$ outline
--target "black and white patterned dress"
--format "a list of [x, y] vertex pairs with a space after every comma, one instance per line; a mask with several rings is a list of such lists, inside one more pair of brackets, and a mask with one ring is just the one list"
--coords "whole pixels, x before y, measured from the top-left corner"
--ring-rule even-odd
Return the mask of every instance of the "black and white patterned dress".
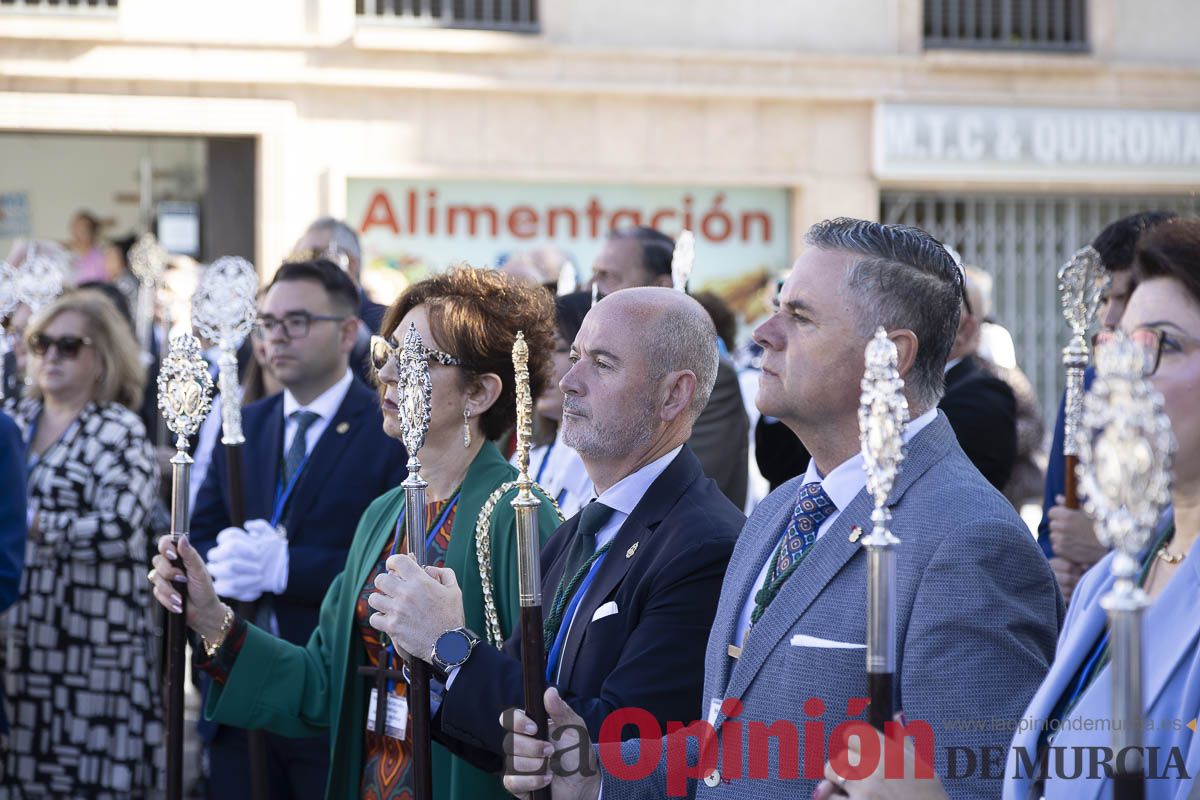
[[[20, 597], [13, 611], [7, 670], [11, 733], [6, 744], [3, 797], [138, 798], [148, 796], [159, 772], [162, 732], [157, 694], [150, 667], [149, 587], [145, 577], [148, 515], [157, 494], [158, 480], [155, 459], [139, 417], [122, 406], [89, 404], [60, 440], [47, 449], [28, 476], [29, 508], [38, 510], [40, 533], [29, 540]], [[24, 400], [14, 414], [27, 440], [41, 408], [38, 401]]]

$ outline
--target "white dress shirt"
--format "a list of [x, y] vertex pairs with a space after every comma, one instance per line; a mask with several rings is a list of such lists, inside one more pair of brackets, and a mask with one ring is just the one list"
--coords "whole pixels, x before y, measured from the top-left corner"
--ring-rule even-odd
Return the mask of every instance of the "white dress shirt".
[[[801, 485], [818, 482], [837, 509], [823, 521], [817, 532], [818, 539], [830, 529], [841, 513], [866, 485], [863, 455], [859, 452], [822, 477], [814, 461], [811, 458]], [[750, 626], [750, 619], [756, 604], [755, 597], [765, 583], [771, 565], [776, 559], [776, 549], [773, 548], [764, 563], [741, 611], [735, 631], [735, 641], [731, 643], [740, 647]], [[939, 410], [935, 407], [908, 423], [903, 431], [902, 439], [906, 444], [918, 433], [936, 419]], [[779, 531], [780, 539], [786, 531]]]
[[282, 454], [287, 454], [298, 428], [298, 422], [291, 417], [294, 412], [302, 410], [317, 414], [318, 418], [306, 430], [305, 452], [310, 454], [342, 404], [354, 378], [352, 373], [348, 368], [344, 375], [332, 386], [306, 405], [301, 405], [289, 389], [283, 391], [283, 412], [285, 424]]

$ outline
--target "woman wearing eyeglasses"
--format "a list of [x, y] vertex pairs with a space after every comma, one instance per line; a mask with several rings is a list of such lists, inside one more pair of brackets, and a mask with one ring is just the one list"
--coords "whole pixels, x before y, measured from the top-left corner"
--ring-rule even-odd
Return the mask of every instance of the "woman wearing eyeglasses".
[[[1150, 384], [1160, 393], [1178, 445], [1173, 465], [1172, 507], [1140, 558], [1139, 582], [1151, 602], [1144, 613], [1142, 668], [1145, 728], [1142, 733], [1147, 800], [1188, 800], [1200, 786], [1200, 733], [1196, 729], [1200, 708], [1200, 399], [1200, 218], [1165, 222], [1144, 235], [1138, 244], [1135, 266], [1139, 281], [1120, 323], [1124, 331], [1145, 349]], [[1112, 689], [1106, 613], [1101, 600], [1114, 586], [1111, 553], [1089, 570], [1078, 584], [1061, 633], [1054, 662], [1021, 719], [1010, 722], [1017, 728], [1004, 768], [1004, 800], [1106, 798], [1114, 791], [1101, 761], [1112, 765]], [[819, 797], [834, 797], [836, 783], [851, 797], [885, 800], [935, 800], [946, 796], [937, 780], [886, 779], [882, 766], [863, 781], [844, 781], [826, 767], [827, 782], [818, 787]]]
[[142, 402], [143, 371], [133, 333], [114, 305], [99, 292], [81, 291], [66, 295], [34, 317], [26, 332], [32, 384], [13, 414], [23, 433], [28, 492], [28, 544], [20, 597], [13, 611], [8, 674], [12, 690], [8, 696], [11, 725], [5, 771], [6, 784], [20, 786], [26, 796], [147, 797], [158, 773], [156, 753], [161, 737], [158, 706], [148, 661], [148, 592], [144, 585], [147, 521], [159, 486], [153, 454], [136, 409]]
[[[378, 375], [385, 434], [400, 439], [397, 355], [406, 330], [413, 324], [422, 338], [432, 385], [431, 424], [420, 457], [426, 489], [428, 529], [411, 538], [403, 526], [404, 493], [400, 486], [377, 499], [362, 516], [344, 570], [326, 594], [318, 627], [306, 648], [287, 643], [239, 620], [215, 596], [200, 559], [190, 545], [180, 547], [188, 572], [188, 622], [214, 654], [202, 665], [215, 679], [205, 712], [218, 723], [262, 728], [284, 735], [307, 736], [330, 732], [331, 762], [326, 798], [386, 798], [411, 797], [411, 740], [367, 731], [367, 713], [375, 675], [359, 673], [384, 661], [399, 671], [403, 655], [388, 651], [368, 621], [375, 610], [367, 603], [388, 556], [411, 551], [413, 540], [426, 549], [428, 564], [452, 569], [463, 594], [465, 627], [483, 636], [489, 627], [477, 548], [477, 519], [494, 491], [517, 475], [493, 443], [515, 424], [515, 384], [510, 350], [520, 330], [529, 344], [531, 392], [538, 397], [545, 385], [553, 343], [553, 304], [544, 289], [524, 286], [495, 271], [459, 268], [413, 285], [391, 306], [372, 348], [372, 361]], [[489, 517], [491, 594], [502, 640], [512, 633], [519, 617], [512, 489], [497, 497]], [[433, 771], [436, 798], [508, 798], [498, 777], [481, 772], [435, 745]], [[165, 538], [154, 561], [155, 597], [166, 607], [176, 602], [171, 582], [178, 574]], [[560, 523], [552, 503], [542, 495], [539, 523], [543, 543]], [[396, 723], [407, 688], [403, 679], [389, 681], [389, 720]], [[493, 647], [485, 637], [474, 646]]]

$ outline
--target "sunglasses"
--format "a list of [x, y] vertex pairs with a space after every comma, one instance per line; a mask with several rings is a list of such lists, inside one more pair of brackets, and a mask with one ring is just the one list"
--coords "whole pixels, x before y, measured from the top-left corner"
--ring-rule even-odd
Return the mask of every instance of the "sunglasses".
[[93, 345], [93, 340], [89, 337], [67, 336], [55, 338], [42, 334], [38, 334], [29, 339], [29, 346], [32, 352], [39, 357], [45, 356], [52, 347], [57, 349], [60, 357], [67, 359], [73, 359], [77, 357], [83, 347]]
[[[371, 363], [376, 372], [381, 371], [387, 364], [390, 359], [394, 358], [399, 361], [403, 348], [390, 339], [377, 335], [372, 335], [370, 343], [370, 353]], [[461, 366], [462, 362], [455, 357], [447, 353], [423, 347], [425, 360], [432, 360], [444, 366]]]

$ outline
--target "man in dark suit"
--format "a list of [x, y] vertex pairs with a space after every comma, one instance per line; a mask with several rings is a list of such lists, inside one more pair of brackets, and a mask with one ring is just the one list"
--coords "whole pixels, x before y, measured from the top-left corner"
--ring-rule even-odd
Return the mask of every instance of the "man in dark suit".
[[[717, 360], [716, 331], [702, 306], [687, 296], [666, 288], [634, 288], [605, 297], [587, 315], [572, 348], [573, 365], [559, 384], [564, 394], [563, 441], [579, 452], [599, 496], [556, 531], [543, 550], [543, 610], [547, 624], [547, 675], [596, 734], [611, 711], [628, 706], [646, 710], [661, 722], [692, 718], [701, 696], [704, 649], [725, 569], [744, 517], [705, 475], [686, 442], [713, 385]], [[435, 720], [439, 742], [483, 767], [499, 768], [503, 733], [498, 721], [501, 711], [523, 702], [519, 631], [499, 651], [482, 642], [444, 677], [448, 687]], [[438, 665], [430, 655], [447, 633], [463, 626], [460, 597], [451, 571], [433, 570], [436, 580], [405, 560], [396, 576], [382, 576], [370, 604], [381, 611], [371, 620], [403, 649]]]
[[945, 371], [945, 393], [938, 405], [945, 414], [963, 450], [974, 465], [993, 486], [1002, 492], [1011, 475], [1017, 458], [1016, 396], [1009, 385], [986, 369], [977, 356], [983, 319], [982, 293], [968, 271], [964, 271], [964, 292], [958, 329]]
[[[239, 601], [262, 600], [259, 622], [293, 643], [304, 645], [316, 626], [319, 608], [329, 586], [342, 569], [360, 516], [372, 500], [404, 480], [406, 459], [403, 446], [383, 434], [378, 396], [350, 374], [347, 361], [359, 327], [357, 291], [347, 274], [329, 261], [285, 263], [262, 301], [256, 335], [263, 336], [268, 363], [286, 389], [243, 410], [245, 526], [231, 525], [226, 448], [216, 447], [191, 520], [192, 542], [207, 562], [219, 594]], [[329, 751], [326, 739], [286, 739], [266, 735], [274, 797], [320, 798], [325, 785]], [[226, 800], [250, 796], [245, 741], [242, 731], [225, 727], [216, 731], [210, 746], [210, 796]]]
[[[735, 369], [728, 358], [720, 357], [714, 386], [708, 401], [694, 423], [688, 444], [698, 458], [705, 473], [715, 481], [726, 496], [739, 508], [745, 508], [748, 479], [749, 423]], [[671, 270], [674, 240], [654, 228], [639, 226], [613, 230], [593, 265], [593, 277], [599, 297], [603, 297], [616, 291], [633, 287], [672, 286]]]

